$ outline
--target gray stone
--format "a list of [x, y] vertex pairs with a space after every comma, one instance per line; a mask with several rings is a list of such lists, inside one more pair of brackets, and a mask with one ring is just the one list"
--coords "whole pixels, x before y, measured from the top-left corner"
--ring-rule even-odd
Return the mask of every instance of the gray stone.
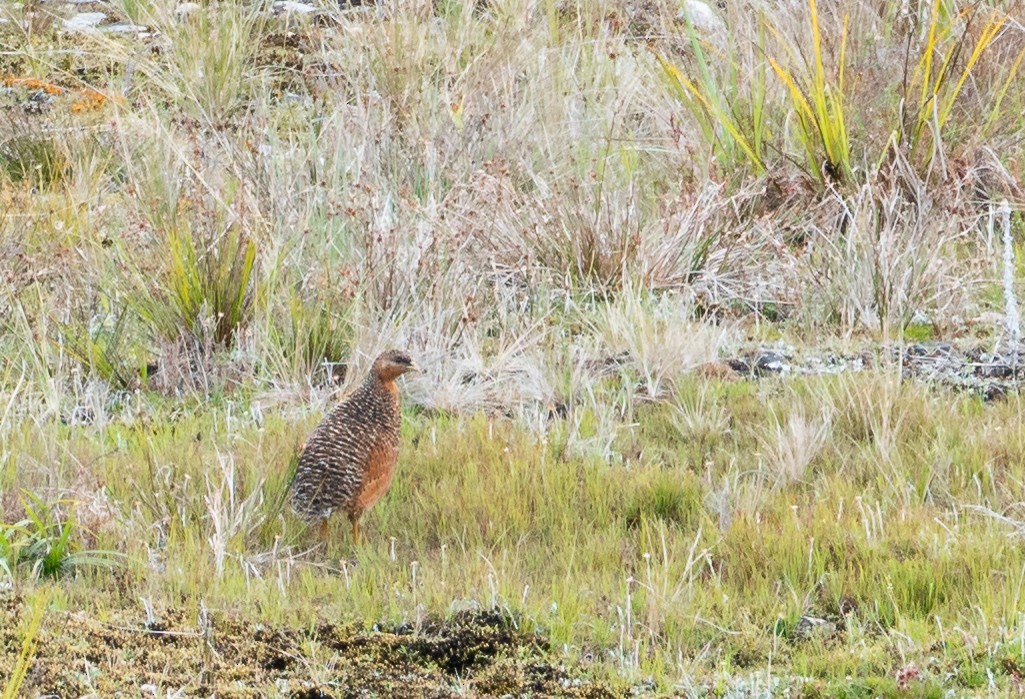
[[126, 23], [118, 23], [102, 27], [101, 30], [107, 33], [120, 34], [128, 34], [133, 33], [140, 34], [148, 31], [148, 27]]
[[293, 0], [280, 0], [272, 5], [272, 9], [275, 14], [294, 14], [303, 15], [315, 12], [317, 8], [313, 5], [301, 2], [297, 2]]
[[89, 32], [96, 31], [97, 26], [107, 18], [106, 14], [102, 12], [85, 12], [79, 13], [68, 19], [64, 20], [64, 30], [71, 33], [78, 32]]
[[787, 373], [790, 369], [790, 365], [785, 355], [780, 352], [772, 350], [762, 350], [756, 356], [754, 360], [754, 370], [759, 373], [778, 374]]

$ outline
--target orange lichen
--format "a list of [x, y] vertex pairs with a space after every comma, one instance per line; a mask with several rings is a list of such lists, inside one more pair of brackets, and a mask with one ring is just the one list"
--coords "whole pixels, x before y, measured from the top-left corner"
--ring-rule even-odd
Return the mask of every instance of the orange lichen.
[[7, 87], [23, 87], [30, 90], [41, 90], [51, 95], [60, 95], [64, 92], [62, 88], [53, 84], [45, 82], [32, 78], [20, 78], [8, 75], [2, 78], [3, 84]]
[[16, 87], [31, 91], [39, 90], [53, 96], [68, 94], [74, 98], [70, 105], [71, 112], [76, 114], [88, 112], [100, 109], [108, 100], [124, 101], [115, 95], [109, 95], [91, 88], [64, 88], [57, 85], [34, 78], [17, 77], [12, 75], [1, 75], [0, 84], [10, 88]]
[[101, 107], [108, 98], [102, 93], [98, 91], [90, 89], [85, 89], [80, 92], [78, 97], [70, 106], [71, 112], [78, 113], [95, 110]]

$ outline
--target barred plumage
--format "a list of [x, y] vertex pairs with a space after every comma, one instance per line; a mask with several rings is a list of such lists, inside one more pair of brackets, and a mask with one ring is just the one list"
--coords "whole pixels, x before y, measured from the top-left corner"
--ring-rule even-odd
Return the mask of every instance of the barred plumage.
[[291, 494], [292, 505], [297, 514], [309, 523], [319, 523], [324, 532], [327, 520], [334, 512], [345, 511], [352, 524], [354, 541], [358, 543], [360, 518], [384, 495], [390, 485], [399, 449], [401, 420], [398, 389], [394, 380], [408, 371], [419, 370], [410, 357], [403, 352], [392, 350], [383, 353], [376, 359], [366, 379], [357, 390], [341, 402], [315, 429], [300, 454]]

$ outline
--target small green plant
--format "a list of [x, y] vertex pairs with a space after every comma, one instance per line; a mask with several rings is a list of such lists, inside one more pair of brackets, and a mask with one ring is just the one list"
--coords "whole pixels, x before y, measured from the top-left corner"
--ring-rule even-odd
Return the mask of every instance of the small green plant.
[[350, 354], [353, 334], [350, 317], [351, 307], [342, 307], [341, 302], [325, 289], [318, 289], [310, 293], [305, 294], [299, 290], [292, 290], [287, 308], [275, 318], [272, 336], [276, 350], [271, 362], [282, 366], [272, 367], [276, 373], [288, 373], [294, 375], [310, 376], [326, 365], [337, 364]]
[[[985, 19], [959, 73], [957, 67], [973, 36], [972, 29], [977, 16], [982, 10], [977, 4], [972, 10], [959, 13], [950, 12], [940, 0], [934, 0], [931, 6], [927, 37], [913, 66], [910, 39], [905, 59], [903, 88], [898, 129], [895, 135], [897, 142], [907, 146], [913, 155], [921, 153], [924, 148], [930, 149], [925, 164], [930, 163], [937, 150], [934, 146], [942, 145], [944, 130], [950, 119], [956, 102], [981, 57], [998, 35], [1006, 22], [1006, 16], [993, 13]], [[1025, 54], [1024, 48], [1014, 62], [1002, 87], [997, 91], [990, 114], [982, 128], [987, 128], [996, 118], [1001, 104]]]
[[120, 312], [101, 315], [89, 323], [67, 323], [60, 326], [59, 333], [63, 349], [85, 368], [114, 388], [123, 389], [129, 388], [138, 376], [138, 371], [133, 369], [130, 357], [129, 335], [126, 330], [128, 315], [123, 308]]
[[28, 493], [22, 503], [25, 513], [24, 519], [11, 524], [0, 523], [0, 571], [13, 580], [19, 567], [28, 567], [33, 578], [57, 578], [84, 567], [111, 567], [116, 564], [118, 556], [115, 552], [105, 551], [83, 550], [74, 535], [76, 527], [72, 518], [60, 511], [60, 503], [48, 503], [32, 493]]
[[788, 49], [791, 56], [790, 64], [805, 64], [797, 69], [782, 64], [770, 57], [770, 65], [787, 89], [797, 121], [796, 134], [805, 152], [807, 167], [812, 176], [824, 183], [850, 181], [852, 173], [851, 157], [844, 106], [844, 69], [847, 34], [847, 21], [845, 17], [838, 61], [836, 81], [827, 79], [823, 61], [822, 40], [816, 1], [809, 0], [810, 33], [812, 42], [811, 65], [804, 59], [796, 59], [804, 53], [788, 46], [779, 31], [774, 31]]
[[[724, 80], [718, 76], [713, 62], [709, 59], [703, 42], [688, 15], [687, 28], [696, 67], [697, 77], [694, 81], [657, 51], [655, 55], [670, 90], [697, 121], [704, 141], [709, 146], [724, 172], [732, 172], [738, 165], [747, 164], [757, 176], [766, 171], [765, 158], [769, 136], [765, 115], [766, 79], [766, 64], [760, 61], [754, 71], [745, 92], [738, 65], [726, 55], [727, 73]], [[764, 21], [762, 24], [759, 49], [764, 50]]]
[[133, 303], [139, 314], [160, 338], [173, 342], [185, 337], [201, 345], [210, 342], [221, 347], [231, 346], [237, 332], [251, 320], [254, 294], [252, 279], [257, 247], [235, 225], [220, 234], [198, 235], [188, 226], [169, 231], [164, 241], [167, 262], [155, 288], [140, 277], [138, 285], [140, 294]]
[[36, 117], [11, 110], [1, 110], [0, 115], [0, 170], [9, 182], [26, 184], [40, 188], [51, 189], [65, 177], [68, 169], [68, 159], [60, 144], [54, 125]]
[[667, 471], [656, 475], [651, 482], [646, 483], [631, 494], [625, 512], [625, 522], [628, 527], [633, 528], [641, 526], [645, 519], [658, 520], [676, 525], [690, 530], [697, 527], [702, 518], [706, 516], [701, 501], [701, 489], [695, 482], [695, 478], [692, 473]]

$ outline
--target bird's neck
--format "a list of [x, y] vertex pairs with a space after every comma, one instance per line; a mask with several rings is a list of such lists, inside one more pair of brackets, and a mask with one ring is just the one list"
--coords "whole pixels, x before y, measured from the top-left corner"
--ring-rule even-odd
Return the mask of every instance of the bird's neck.
[[399, 394], [399, 390], [394, 378], [384, 378], [372, 373], [367, 379], [366, 384], [369, 388], [386, 391], [391, 395], [397, 398]]

